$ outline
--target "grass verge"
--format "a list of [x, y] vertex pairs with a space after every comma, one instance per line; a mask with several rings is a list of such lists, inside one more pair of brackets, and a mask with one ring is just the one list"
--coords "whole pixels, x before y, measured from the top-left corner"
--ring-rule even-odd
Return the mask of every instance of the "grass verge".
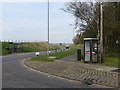
[[40, 55], [42, 56], [37, 56], [30, 59], [27, 61], [39, 61], [50, 62], [54, 62], [54, 59], [48, 59], [50, 58], [46, 55]]
[[76, 53], [76, 49], [71, 49], [63, 52], [59, 52], [51, 54], [50, 56], [55, 56], [57, 60], [58, 59], [61, 59], [65, 57], [73, 54]]
[[[55, 62], [53, 61], [58, 60], [70, 55], [71, 55], [77, 52], [77, 49], [83, 47], [81, 46], [71, 45], [70, 49], [71, 48], [72, 49], [63, 52], [59, 52], [51, 54], [50, 55], [49, 57], [46, 55], [38, 56], [30, 59], [29, 61], [38, 61], [51, 62]], [[107, 55], [105, 56], [104, 57], [104, 62], [102, 64], [98, 63], [95, 65], [99, 64], [97, 65], [101, 65], [113, 67], [119, 67], [120, 69], [120, 62], [117, 60], [120, 60], [120, 57], [108, 55]], [[82, 49], [81, 58], [84, 59], [84, 56], [83, 51]], [[56, 57], [54, 58], [49, 58], [50, 57]]]
[[[46, 55], [39, 56], [31, 58], [29, 61], [43, 61], [48, 62], [46, 61], [51, 62], [55, 61], [53, 60], [61, 59], [65, 57], [73, 54], [76, 53], [77, 48], [75, 47], [71, 47], [71, 49], [66, 51], [61, 52], [57, 52], [52, 54], [51, 53], [49, 57]], [[56, 57], [54, 58], [49, 58], [51, 57]]]
[[115, 67], [119, 67], [120, 69], [120, 62], [117, 60], [120, 60], [120, 57], [110, 56], [105, 56], [104, 59], [104, 63], [103, 61], [102, 65]]

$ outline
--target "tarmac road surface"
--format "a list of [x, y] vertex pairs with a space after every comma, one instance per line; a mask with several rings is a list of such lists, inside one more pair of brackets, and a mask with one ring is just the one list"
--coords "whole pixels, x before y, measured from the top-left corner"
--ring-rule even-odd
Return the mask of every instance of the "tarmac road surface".
[[[45, 73], [35, 71], [30, 69], [31, 68], [25, 67], [23, 63], [24, 59], [30, 58], [35, 56], [35, 53], [28, 53], [26, 54], [15, 54], [6, 56], [2, 56], [2, 88], [95, 88], [97, 87], [98, 89], [98, 86], [91, 85], [87, 85], [82, 83], [70, 80], [64, 79], [54, 76], [47, 74], [43, 74]], [[40, 52], [40, 55], [46, 54], [46, 52]]]

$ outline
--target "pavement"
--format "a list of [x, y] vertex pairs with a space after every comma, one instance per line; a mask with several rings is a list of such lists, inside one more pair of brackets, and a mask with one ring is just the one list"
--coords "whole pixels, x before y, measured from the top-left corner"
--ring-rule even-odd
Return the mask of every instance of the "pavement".
[[76, 56], [76, 54], [73, 55], [69, 56], [64, 58], [60, 60], [56, 60], [53, 62], [48, 62], [36, 61], [32, 62], [34, 61], [29, 61], [25, 60], [24, 63], [27, 66], [39, 71], [51, 74], [57, 76], [65, 78], [72, 80], [79, 81], [88, 85], [99, 85], [107, 87], [119, 88], [120, 84], [119, 82], [120, 80], [120, 73], [114, 72], [112, 71], [117, 69], [118, 68], [103, 66], [97, 64], [97, 66], [94, 62], [94, 64], [90, 63], [91, 64], [87, 63], [83, 63], [79, 61], [77, 61]]

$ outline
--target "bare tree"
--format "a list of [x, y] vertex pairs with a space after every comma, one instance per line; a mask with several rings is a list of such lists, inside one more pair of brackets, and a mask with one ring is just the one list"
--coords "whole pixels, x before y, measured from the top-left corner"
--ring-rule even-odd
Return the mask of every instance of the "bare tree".
[[[87, 29], [89, 24], [89, 28], [92, 28], [95, 32], [96, 30], [95, 26], [96, 28], [97, 26], [97, 30], [99, 34], [99, 3], [96, 3], [96, 4], [92, 2], [81, 2], [78, 0], [75, 1], [77, 2], [70, 2], [66, 4], [66, 8], [62, 10], [64, 10], [64, 11], [69, 13], [73, 15], [75, 18], [75, 27], [81, 29], [78, 31], [82, 30], [86, 30], [86, 27]], [[98, 33], [96, 37], [100, 38], [99, 37], [99, 35]], [[92, 24], [94, 20], [95, 24], [94, 25]]]

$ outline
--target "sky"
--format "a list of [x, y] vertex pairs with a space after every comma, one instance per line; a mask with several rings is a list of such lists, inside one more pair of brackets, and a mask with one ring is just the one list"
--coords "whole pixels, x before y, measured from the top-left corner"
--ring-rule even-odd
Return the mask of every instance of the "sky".
[[0, 41], [2, 38], [2, 6], [0, 2]]
[[[0, 17], [0, 21], [1, 20], [2, 18], [2, 22], [1, 21], [0, 22], [1, 23], [2, 23], [2, 36], [2, 40], [32, 40], [47, 41], [48, 35], [48, 17], [47, 2], [5, 2], [1, 4], [3, 5], [1, 6], [0, 4], [0, 8], [2, 8], [2, 16]], [[50, 42], [53, 43], [72, 43], [72, 39], [74, 35], [73, 30], [73, 26], [70, 26], [70, 24], [74, 24], [74, 17], [71, 15], [59, 9], [61, 8], [65, 8], [65, 2], [50, 2], [49, 11], [50, 9], [50, 14], [49, 16], [50, 20], [49, 24], [50, 28], [49, 27], [50, 37]]]

